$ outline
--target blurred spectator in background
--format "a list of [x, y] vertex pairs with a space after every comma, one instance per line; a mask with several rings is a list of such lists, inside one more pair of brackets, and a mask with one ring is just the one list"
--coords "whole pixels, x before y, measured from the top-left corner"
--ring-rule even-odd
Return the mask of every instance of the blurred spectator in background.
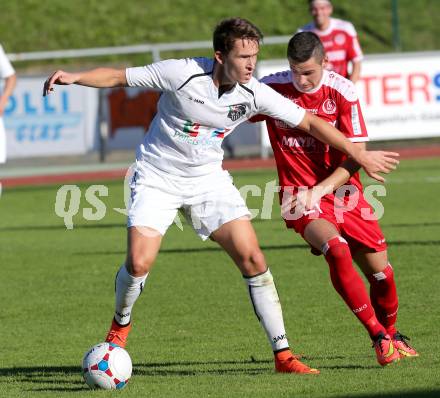
[[[314, 21], [302, 27], [297, 31], [311, 31], [318, 35], [325, 49], [328, 59], [327, 69], [332, 70], [349, 79], [355, 83], [360, 77], [361, 61], [363, 57], [362, 51], [358, 40], [356, 31], [352, 23], [331, 17], [333, 10], [332, 2], [329, 0], [308, 0], [310, 12]], [[349, 74], [348, 70], [348, 64], [351, 63], [351, 70]]]
[[5, 108], [9, 98], [12, 93], [16, 83], [16, 76], [15, 71], [5, 54], [2, 46], [0, 44], [0, 79], [5, 80], [4, 84], [3, 91], [0, 91], [0, 164], [6, 162], [6, 135], [3, 122], [3, 116]]

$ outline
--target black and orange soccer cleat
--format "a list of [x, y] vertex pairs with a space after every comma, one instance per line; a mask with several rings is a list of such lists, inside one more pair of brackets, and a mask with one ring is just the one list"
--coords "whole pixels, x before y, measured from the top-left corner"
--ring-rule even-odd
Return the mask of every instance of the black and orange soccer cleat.
[[115, 344], [123, 348], [125, 348], [129, 332], [130, 332], [131, 328], [131, 324], [125, 325], [119, 325], [113, 318], [112, 322], [111, 327], [109, 331], [105, 340], [106, 342]]
[[320, 373], [318, 369], [311, 368], [298, 360], [296, 356], [289, 351], [285, 351], [281, 354], [285, 354], [280, 356], [281, 353], [275, 355], [275, 368], [276, 372], [281, 373], [311, 374], [315, 375]]

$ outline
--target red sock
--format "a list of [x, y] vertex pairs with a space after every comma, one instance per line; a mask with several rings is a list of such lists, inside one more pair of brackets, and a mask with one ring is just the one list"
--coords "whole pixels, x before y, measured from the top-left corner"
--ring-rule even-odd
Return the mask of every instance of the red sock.
[[329, 240], [323, 247], [323, 253], [329, 265], [331, 280], [335, 289], [364, 326], [372, 338], [380, 333], [386, 333], [384, 328], [377, 319], [365, 286], [362, 279], [355, 269], [353, 265], [351, 254], [347, 242], [341, 237], [337, 237]]
[[389, 263], [386, 268], [381, 272], [369, 275], [367, 277], [370, 283], [370, 295], [371, 301], [378, 319], [382, 325], [386, 328], [388, 334], [393, 335], [396, 333], [395, 323], [396, 323], [398, 307], [398, 299], [393, 269]]

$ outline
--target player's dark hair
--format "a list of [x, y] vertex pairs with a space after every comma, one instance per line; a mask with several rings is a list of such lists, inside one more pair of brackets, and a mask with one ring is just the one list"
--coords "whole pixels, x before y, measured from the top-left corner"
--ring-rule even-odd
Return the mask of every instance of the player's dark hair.
[[290, 40], [288, 44], [287, 51], [287, 55], [288, 59], [295, 63], [300, 63], [308, 61], [310, 58], [314, 57], [317, 63], [321, 63], [325, 56], [325, 51], [322, 43], [319, 38], [315, 33], [311, 32], [299, 32], [294, 35]]
[[224, 54], [228, 54], [234, 46], [234, 42], [238, 39], [255, 41], [259, 43], [263, 39], [263, 35], [259, 28], [246, 19], [236, 17], [222, 20], [216, 27], [213, 34], [213, 43], [214, 51], [219, 51]]

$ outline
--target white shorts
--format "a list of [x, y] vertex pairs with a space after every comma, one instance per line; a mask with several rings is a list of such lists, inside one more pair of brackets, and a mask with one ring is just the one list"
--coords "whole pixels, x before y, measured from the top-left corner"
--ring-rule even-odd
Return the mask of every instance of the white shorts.
[[5, 163], [6, 161], [6, 134], [4, 126], [3, 120], [0, 116], [0, 164]]
[[131, 198], [128, 213], [127, 227], [138, 226], [145, 226], [156, 230], [163, 236], [176, 217], [179, 209], [183, 212], [188, 222], [200, 237], [205, 240], [215, 231], [224, 224], [235, 219], [251, 215], [237, 188], [233, 185], [232, 178], [227, 171], [223, 170], [201, 177], [176, 177], [149, 166], [136, 167], [130, 184], [131, 192]]

